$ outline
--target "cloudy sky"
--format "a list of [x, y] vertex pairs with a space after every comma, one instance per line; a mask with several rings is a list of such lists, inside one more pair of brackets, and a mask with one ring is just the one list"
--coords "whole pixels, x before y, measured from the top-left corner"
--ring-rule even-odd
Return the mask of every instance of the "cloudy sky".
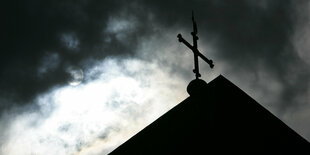
[[69, 154], [90, 155], [105, 154], [111, 151], [141, 129], [187, 97], [186, 86], [194, 77], [193, 70], [193, 54], [183, 44], [179, 43], [176, 36], [180, 32], [186, 40], [191, 41], [191, 11], [195, 10], [195, 17], [198, 25], [199, 47], [200, 51], [215, 62], [215, 68], [211, 70], [205, 62], [200, 62], [202, 78], [207, 82], [222, 74], [251, 96], [310, 142], [310, 51], [310, 1], [275, 0], [271, 1], [263, 0], [221, 0], [168, 1], [160, 0], [136, 0], [132, 1], [94, 0], [65, 1], [61, 0], [28, 0], [2, 3], [4, 11], [0, 65], [0, 154], [13, 155]]

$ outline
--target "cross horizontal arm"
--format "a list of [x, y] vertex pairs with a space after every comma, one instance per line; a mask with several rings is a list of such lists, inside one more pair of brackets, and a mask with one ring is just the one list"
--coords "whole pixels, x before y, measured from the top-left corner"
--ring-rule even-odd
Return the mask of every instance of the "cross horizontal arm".
[[193, 50], [193, 46], [188, 43], [182, 36], [183, 35], [179, 34], [177, 35], [179, 42], [183, 42], [186, 46], [192, 50]]
[[213, 69], [214, 65], [212, 60], [207, 58], [198, 51], [198, 49], [195, 50], [195, 51], [198, 55], [200, 57], [207, 63], [208, 63], [211, 69], [212, 67]]
[[213, 61], [207, 58], [203, 55], [200, 53], [198, 49], [196, 49], [191, 45], [183, 38], [181, 34], [179, 34], [177, 35], [179, 42], [185, 43], [184, 44], [189, 48], [196, 54], [200, 57], [207, 63], [209, 64], [210, 68], [213, 68], [214, 66]]

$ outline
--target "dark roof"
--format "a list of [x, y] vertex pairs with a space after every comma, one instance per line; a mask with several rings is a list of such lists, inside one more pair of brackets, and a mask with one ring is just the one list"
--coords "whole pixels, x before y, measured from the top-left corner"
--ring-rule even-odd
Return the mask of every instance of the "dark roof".
[[221, 75], [209, 83], [199, 95], [192, 95], [166, 113], [116, 149], [110, 153], [113, 155], [120, 154], [205, 154], [211, 153], [214, 154], [269, 154], [273, 153], [280, 154], [294, 154], [310, 152], [310, 144], [303, 138], [236, 86]]

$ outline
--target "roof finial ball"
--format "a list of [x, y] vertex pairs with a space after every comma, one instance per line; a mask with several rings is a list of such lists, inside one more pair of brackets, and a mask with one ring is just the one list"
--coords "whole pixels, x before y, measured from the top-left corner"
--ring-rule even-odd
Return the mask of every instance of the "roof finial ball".
[[207, 84], [204, 80], [200, 79], [195, 79], [191, 81], [187, 87], [187, 91], [190, 96], [200, 95], [198, 94], [205, 92], [207, 85]]

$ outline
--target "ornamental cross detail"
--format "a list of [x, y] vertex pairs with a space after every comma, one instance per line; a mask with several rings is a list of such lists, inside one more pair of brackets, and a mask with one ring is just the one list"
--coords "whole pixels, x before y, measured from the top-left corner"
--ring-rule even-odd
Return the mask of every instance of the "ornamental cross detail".
[[213, 68], [214, 66], [213, 62], [212, 60], [207, 58], [202, 54], [201, 54], [199, 50], [198, 51], [197, 40], [199, 39], [197, 35], [197, 25], [194, 18], [194, 14], [192, 11], [193, 33], [192, 31], [191, 34], [193, 38], [193, 45], [192, 45], [185, 40], [182, 36], [183, 35], [179, 34], [177, 35], [179, 42], [180, 42], [184, 43], [187, 47], [191, 49], [194, 54], [194, 63], [195, 69], [194, 67], [193, 71], [195, 74], [197, 80], [202, 75], [199, 72], [198, 56], [204, 60], [205, 62], [209, 64], [210, 68]]

